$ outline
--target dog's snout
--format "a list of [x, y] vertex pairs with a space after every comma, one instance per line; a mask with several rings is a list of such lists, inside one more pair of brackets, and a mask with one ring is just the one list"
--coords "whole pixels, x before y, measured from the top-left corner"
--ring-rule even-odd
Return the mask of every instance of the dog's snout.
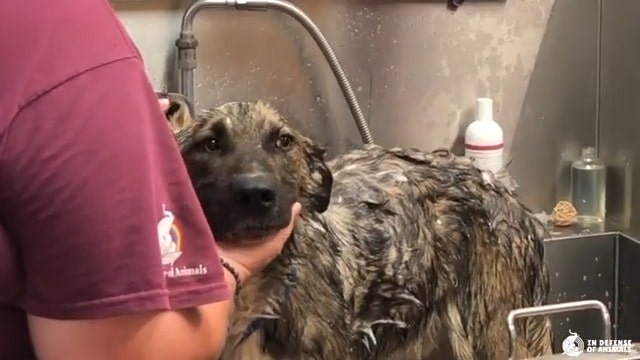
[[276, 201], [276, 180], [273, 175], [263, 174], [251, 174], [249, 175], [240, 175], [234, 176], [231, 185], [232, 194], [236, 203], [258, 210], [266, 210], [272, 207]]

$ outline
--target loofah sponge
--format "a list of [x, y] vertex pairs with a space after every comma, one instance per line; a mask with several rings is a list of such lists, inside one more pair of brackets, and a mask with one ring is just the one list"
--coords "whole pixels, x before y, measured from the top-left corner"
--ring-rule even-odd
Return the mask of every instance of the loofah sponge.
[[553, 223], [557, 226], [569, 226], [574, 223], [577, 215], [577, 211], [571, 203], [567, 201], [559, 201], [553, 209], [552, 214]]

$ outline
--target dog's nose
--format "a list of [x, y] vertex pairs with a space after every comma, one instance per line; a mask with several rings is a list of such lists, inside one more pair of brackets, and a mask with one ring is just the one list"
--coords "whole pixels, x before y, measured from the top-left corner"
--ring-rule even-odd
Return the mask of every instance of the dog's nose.
[[252, 174], [248, 175], [235, 175], [231, 183], [231, 188], [234, 199], [237, 203], [247, 206], [256, 210], [267, 210], [275, 204], [276, 196], [276, 180], [274, 176], [266, 174]]

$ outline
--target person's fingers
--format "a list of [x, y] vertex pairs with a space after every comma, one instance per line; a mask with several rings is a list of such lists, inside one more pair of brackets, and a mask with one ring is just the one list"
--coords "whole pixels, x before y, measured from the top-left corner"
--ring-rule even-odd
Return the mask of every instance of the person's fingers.
[[290, 221], [287, 227], [282, 230], [289, 235], [292, 231], [295, 224], [295, 222], [299, 215], [301, 211], [301, 204], [297, 202], [293, 204], [292, 209]]
[[301, 210], [301, 204], [298, 202], [296, 202], [292, 207], [292, 218], [295, 219], [300, 214]]
[[295, 225], [295, 221], [298, 217], [301, 211], [301, 204], [297, 202], [292, 206], [291, 218], [288, 226], [284, 228], [279, 231], [272, 239], [275, 240], [283, 246], [291, 234]]
[[162, 112], [166, 112], [168, 109], [170, 105], [170, 103], [169, 99], [164, 98], [162, 99], [158, 99], [160, 107]]
[[[285, 227], [281, 229], [276, 233], [261, 239], [245, 239], [246, 241], [235, 241], [232, 246], [239, 247], [249, 247], [253, 246], [257, 243], [266, 243], [277, 244], [277, 246], [281, 248], [286, 242], [293, 231], [296, 219], [297, 219], [301, 211], [301, 204], [297, 202], [293, 204], [291, 216], [289, 224]], [[218, 244], [219, 247], [224, 247], [226, 244]]]

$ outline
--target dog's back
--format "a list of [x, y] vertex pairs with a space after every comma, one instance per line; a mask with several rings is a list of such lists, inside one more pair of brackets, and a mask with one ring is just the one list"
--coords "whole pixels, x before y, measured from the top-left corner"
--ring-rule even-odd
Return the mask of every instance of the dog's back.
[[[487, 174], [482, 174], [467, 161], [444, 154], [399, 149], [385, 150], [375, 145], [363, 150], [353, 151], [329, 162], [334, 178], [331, 203], [325, 214], [308, 215], [297, 229], [294, 242], [277, 262], [246, 290], [251, 293], [250, 308], [244, 315], [268, 312], [275, 318], [264, 322], [260, 332], [270, 354], [277, 359], [493, 359], [506, 359], [508, 350], [507, 315], [511, 309], [544, 304], [548, 290], [548, 280], [543, 261], [543, 226], [504, 187]], [[550, 353], [550, 330], [547, 318], [528, 319], [518, 333], [527, 335], [518, 345], [521, 357]]]

